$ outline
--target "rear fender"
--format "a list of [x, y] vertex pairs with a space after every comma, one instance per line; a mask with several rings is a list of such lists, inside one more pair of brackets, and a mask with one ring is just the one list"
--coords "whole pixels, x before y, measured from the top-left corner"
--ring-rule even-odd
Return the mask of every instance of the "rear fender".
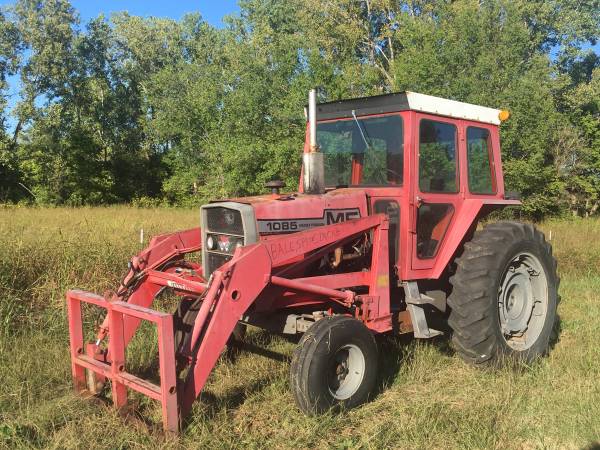
[[415, 278], [439, 279], [453, 259], [456, 253], [460, 250], [468, 231], [471, 227], [475, 226], [480, 217], [480, 213], [485, 206], [491, 206], [497, 208], [501, 208], [507, 206], [516, 206], [522, 203], [516, 200], [490, 199], [465, 199], [462, 203], [461, 207], [456, 212], [456, 218], [454, 223], [448, 233], [435, 263], [431, 270], [415, 272], [428, 272], [424, 275], [419, 276]]

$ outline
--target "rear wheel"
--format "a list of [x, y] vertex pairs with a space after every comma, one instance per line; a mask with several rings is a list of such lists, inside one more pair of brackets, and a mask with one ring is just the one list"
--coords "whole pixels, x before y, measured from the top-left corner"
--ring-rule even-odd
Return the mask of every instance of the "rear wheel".
[[463, 359], [476, 364], [500, 365], [508, 361], [522, 361], [529, 362], [547, 353], [555, 336], [557, 321], [556, 309], [559, 298], [557, 292], [559, 282], [556, 271], [556, 261], [552, 255], [552, 248], [545, 240], [543, 234], [531, 225], [514, 222], [500, 222], [486, 226], [482, 231], [476, 232], [472, 240], [465, 244], [463, 254], [456, 261], [456, 274], [450, 279], [454, 289], [448, 300], [451, 310], [449, 323], [453, 331], [453, 345]]
[[294, 353], [290, 370], [291, 387], [297, 404], [301, 410], [308, 414], [318, 414], [331, 409], [350, 408], [360, 405], [367, 400], [375, 385], [377, 364], [377, 348], [372, 332], [356, 319], [345, 316], [334, 316], [321, 319], [311, 326], [301, 339]]

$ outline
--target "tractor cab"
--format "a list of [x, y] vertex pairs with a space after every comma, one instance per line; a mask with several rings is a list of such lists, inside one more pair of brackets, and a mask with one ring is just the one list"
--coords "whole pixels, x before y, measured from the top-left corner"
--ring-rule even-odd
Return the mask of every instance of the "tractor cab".
[[[324, 185], [326, 190], [350, 186], [393, 187], [402, 186], [405, 176], [414, 175], [422, 191], [434, 193], [455, 193], [460, 191], [459, 161], [467, 149], [469, 192], [480, 194], [493, 195], [497, 193], [495, 163], [495, 155], [499, 158], [498, 125], [508, 117], [508, 112], [411, 92], [392, 94], [327, 103], [316, 105], [316, 129], [317, 143], [312, 147], [307, 139], [304, 152], [319, 151], [324, 154]], [[411, 160], [418, 163], [413, 174], [409, 164]], [[468, 127], [469, 131], [468, 142], [462, 146]]]
[[463, 237], [467, 220], [461, 225], [460, 218], [467, 215], [469, 223], [476, 223], [475, 218], [496, 208], [520, 202], [505, 198], [499, 140], [499, 125], [510, 116], [506, 111], [410, 92], [403, 92], [370, 97], [317, 104], [312, 118], [317, 127], [312, 131], [309, 117], [300, 192], [336, 196], [358, 190], [365, 193], [368, 214], [386, 213], [390, 222], [390, 256], [404, 279], [438, 277]]

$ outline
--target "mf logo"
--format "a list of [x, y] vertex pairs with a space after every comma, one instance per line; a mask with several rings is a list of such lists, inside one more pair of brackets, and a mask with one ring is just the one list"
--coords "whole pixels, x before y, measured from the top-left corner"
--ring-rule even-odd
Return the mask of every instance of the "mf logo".
[[358, 209], [351, 209], [347, 210], [325, 210], [325, 223], [328, 225], [342, 222], [350, 220], [359, 218], [360, 214]]

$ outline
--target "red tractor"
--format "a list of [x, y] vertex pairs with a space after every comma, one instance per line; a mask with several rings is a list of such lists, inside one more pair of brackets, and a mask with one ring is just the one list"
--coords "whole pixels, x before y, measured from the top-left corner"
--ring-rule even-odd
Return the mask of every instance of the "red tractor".
[[[532, 225], [515, 222], [498, 222], [477, 228], [490, 212], [521, 202], [504, 191], [498, 127], [509, 112], [408, 92], [318, 104], [311, 90], [299, 191], [281, 194], [282, 181], [269, 182], [270, 194], [212, 202], [201, 207], [201, 228], [153, 237], [148, 247], [130, 260], [128, 273], [115, 293], [100, 296], [74, 289], [67, 293], [73, 379], [77, 390], [95, 392], [109, 380], [114, 404], [118, 408], [126, 405], [129, 388], [162, 402], [164, 429], [176, 433], [227, 344], [242, 339], [246, 324], [288, 335], [302, 335], [291, 362], [291, 388], [299, 408], [308, 414], [357, 406], [367, 400], [377, 381], [378, 355], [375, 334], [408, 333], [423, 339], [438, 336], [433, 320], [448, 326], [456, 353], [474, 365], [499, 365], [511, 361], [529, 361], [548, 352], [555, 331], [558, 279], [551, 247]], [[127, 372], [126, 348], [143, 319], [158, 326], [160, 385]], [[105, 308], [108, 313], [93, 342], [83, 342], [81, 302]], [[167, 289], [178, 295], [174, 315], [152, 309], [154, 298]], [[202, 265], [186, 256], [201, 251]]]

